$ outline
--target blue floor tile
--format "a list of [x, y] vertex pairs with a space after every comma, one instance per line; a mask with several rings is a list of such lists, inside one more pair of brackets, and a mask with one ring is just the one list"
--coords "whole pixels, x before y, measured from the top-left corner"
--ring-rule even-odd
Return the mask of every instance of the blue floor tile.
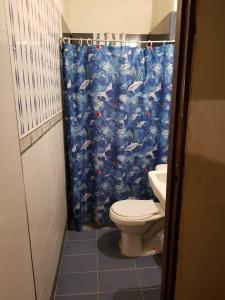
[[57, 296], [56, 295], [55, 300], [98, 300], [98, 295], [96, 294], [79, 294], [81, 295], [77, 295], [63, 296]]
[[146, 268], [144, 269], [138, 269], [139, 279], [140, 277], [141, 287], [144, 288], [149, 288], [160, 287], [161, 283], [161, 269], [159, 268]]
[[139, 285], [137, 273], [135, 270], [128, 270], [124, 271], [100, 271], [99, 274], [99, 290], [100, 292], [113, 291], [117, 291], [123, 289], [139, 289]]
[[96, 293], [97, 291], [97, 272], [88, 272], [86, 273], [80, 273], [64, 274], [60, 274], [59, 277], [56, 293], [57, 297], [59, 295], [67, 295], [85, 293]]
[[[133, 258], [124, 257], [120, 252], [119, 246], [120, 234], [120, 230], [114, 229], [108, 229], [86, 230], [80, 233], [73, 231], [68, 232], [66, 242], [64, 248], [57, 288], [55, 300], [133, 300], [160, 300], [160, 295], [161, 273], [162, 255]], [[100, 292], [99, 299], [97, 293], [98, 289]], [[97, 269], [98, 271], [98, 279], [97, 283]], [[98, 258], [98, 267], [97, 264], [97, 256]], [[140, 282], [142, 290], [140, 290]]]
[[94, 240], [86, 240], [82, 241], [67, 241], [65, 244], [64, 248], [63, 255], [84, 254], [87, 254], [96, 253], [96, 241]]
[[98, 251], [104, 253], [109, 253], [118, 252], [116, 253], [120, 252], [119, 244], [119, 240], [107, 239], [101, 239], [101, 238], [97, 240], [97, 243]]
[[68, 256], [63, 256], [62, 259], [62, 265], [61, 263], [60, 273], [65, 273], [80, 272], [93, 271], [97, 271], [97, 254], [93, 254], [89, 255], [90, 254], [86, 255], [82, 255]]
[[100, 293], [99, 296], [99, 300], [142, 300], [142, 295], [140, 290], [122, 290], [120, 291], [104, 293]]
[[109, 239], [118, 240], [120, 239], [121, 235], [121, 231], [117, 229], [113, 228], [109, 228], [111, 229], [101, 229], [97, 230], [97, 236], [98, 240], [99, 238], [103, 240]]
[[91, 239], [96, 240], [96, 231], [94, 230], [84, 230], [80, 232], [74, 231], [68, 231], [67, 233], [66, 240], [86, 240]]
[[142, 290], [144, 300], [150, 300], [148, 299], [155, 300], [160, 300], [161, 289], [150, 289], [146, 290]]
[[99, 269], [102, 270], [107, 270], [126, 269], [134, 269], [135, 267], [134, 263], [134, 259], [126, 257], [125, 257], [119, 253], [106, 253], [108, 254], [103, 253], [99, 253], [98, 259], [99, 265]]
[[155, 267], [159, 267], [160, 265], [159, 261], [158, 256], [140, 256], [135, 259], [136, 267], [138, 268]]

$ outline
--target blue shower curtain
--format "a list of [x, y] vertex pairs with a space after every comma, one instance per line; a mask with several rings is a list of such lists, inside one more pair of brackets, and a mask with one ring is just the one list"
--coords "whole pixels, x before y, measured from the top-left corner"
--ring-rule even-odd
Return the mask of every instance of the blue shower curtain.
[[83, 224], [89, 221], [94, 221], [100, 226], [109, 223], [109, 208], [113, 202], [131, 197], [135, 197], [139, 199], [151, 199], [152, 192], [148, 182], [148, 172], [154, 169], [157, 163], [167, 163], [168, 141], [168, 136], [172, 83], [174, 45], [169, 44], [152, 48], [117, 47], [105, 46], [101, 47], [65, 44], [62, 49], [65, 111], [65, 135], [68, 166], [68, 184], [70, 215], [74, 219], [76, 230], [81, 230]]

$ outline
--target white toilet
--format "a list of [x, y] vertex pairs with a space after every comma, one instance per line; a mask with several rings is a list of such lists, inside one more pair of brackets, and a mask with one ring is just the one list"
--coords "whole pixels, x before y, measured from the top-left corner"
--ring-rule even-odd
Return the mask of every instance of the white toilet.
[[[152, 200], [140, 200], [133, 198], [128, 198], [128, 199], [119, 201], [113, 204], [110, 209], [110, 217], [111, 219], [121, 231], [120, 249], [123, 255], [128, 256], [137, 256], [154, 255], [162, 252], [163, 248], [163, 232], [165, 211], [160, 204], [160, 202], [155, 202]], [[161, 170], [167, 168], [167, 165], [160, 165], [156, 167], [156, 170]]]

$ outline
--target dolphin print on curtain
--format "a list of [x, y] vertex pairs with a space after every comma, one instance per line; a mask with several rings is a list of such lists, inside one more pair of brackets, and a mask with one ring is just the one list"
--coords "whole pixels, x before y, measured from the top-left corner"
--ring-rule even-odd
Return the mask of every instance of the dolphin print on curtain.
[[148, 182], [148, 172], [154, 169], [157, 163], [167, 163], [168, 141], [168, 134], [170, 113], [172, 82], [174, 45], [170, 44], [151, 48], [144, 48], [123, 46], [119, 47], [105, 46], [100, 47], [81, 45], [64, 44], [62, 51], [64, 88], [65, 124], [65, 136], [68, 167], [68, 188], [70, 215], [73, 219], [77, 230], [82, 230], [82, 225], [89, 221], [94, 221], [100, 226], [109, 223], [109, 208], [113, 202], [132, 197], [139, 199], [152, 199], [152, 192]]

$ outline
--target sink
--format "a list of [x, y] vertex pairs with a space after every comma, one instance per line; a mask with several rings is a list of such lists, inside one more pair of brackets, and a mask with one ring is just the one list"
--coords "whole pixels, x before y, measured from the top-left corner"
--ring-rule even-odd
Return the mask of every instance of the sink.
[[165, 208], [166, 198], [166, 194], [167, 176], [167, 169], [163, 170], [157, 170], [148, 172], [148, 176], [150, 184], [152, 188], [153, 192], [156, 197], [160, 202], [160, 203], [164, 210]]

